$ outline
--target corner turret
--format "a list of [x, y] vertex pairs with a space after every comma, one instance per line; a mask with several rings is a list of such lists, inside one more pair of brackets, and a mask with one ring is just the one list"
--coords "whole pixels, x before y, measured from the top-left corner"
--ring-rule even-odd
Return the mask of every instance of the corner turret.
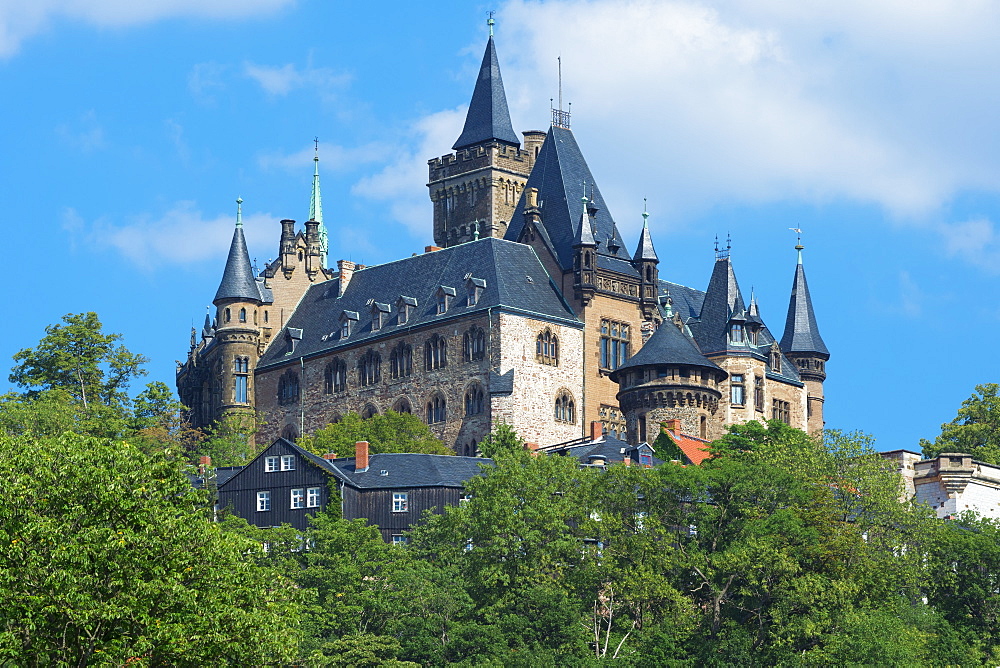
[[588, 305], [593, 298], [596, 287], [596, 251], [597, 245], [594, 235], [594, 222], [598, 210], [595, 204], [584, 195], [581, 199], [582, 205], [582, 210], [573, 244], [575, 277], [574, 284], [575, 296], [584, 306]]
[[633, 265], [639, 273], [640, 279], [639, 291], [640, 305], [645, 321], [651, 320], [657, 311], [659, 278], [658, 277], [658, 258], [653, 245], [648, 225], [649, 214], [646, 208], [644, 199], [643, 226], [633, 260]]

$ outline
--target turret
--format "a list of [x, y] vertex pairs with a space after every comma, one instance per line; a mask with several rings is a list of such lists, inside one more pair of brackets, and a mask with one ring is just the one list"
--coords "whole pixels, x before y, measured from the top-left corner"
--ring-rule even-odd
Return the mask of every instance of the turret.
[[643, 226], [640, 237], [633, 259], [633, 265], [640, 275], [639, 296], [644, 319], [649, 321], [657, 310], [658, 296], [658, 258], [652, 243], [648, 225], [648, 219], [649, 215], [644, 205], [643, 218]]
[[784, 332], [779, 345], [786, 357], [798, 366], [799, 376], [806, 385], [808, 392], [807, 419], [809, 432], [813, 433], [822, 430], [824, 424], [823, 413], [824, 394], [823, 383], [826, 377], [825, 364], [829, 359], [830, 354], [820, 335], [813, 308], [802, 261], [802, 245], [800, 240], [796, 246], [798, 258], [794, 276]]
[[310, 204], [309, 220], [318, 222], [319, 262], [319, 268], [324, 269], [328, 266], [329, 240], [327, 229], [324, 223], [323, 218], [319, 173], [318, 138], [315, 139], [314, 171]]
[[596, 288], [597, 255], [596, 251], [597, 245], [594, 235], [593, 225], [597, 210], [585, 195], [582, 199], [582, 211], [573, 245], [575, 277], [574, 286], [575, 297], [586, 307], [593, 298]]

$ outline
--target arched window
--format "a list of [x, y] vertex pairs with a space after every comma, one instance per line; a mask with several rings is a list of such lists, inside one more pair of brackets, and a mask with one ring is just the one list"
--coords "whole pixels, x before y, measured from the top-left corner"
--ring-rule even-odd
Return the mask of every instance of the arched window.
[[347, 375], [346, 370], [346, 364], [343, 360], [335, 359], [326, 366], [324, 374], [324, 393], [328, 394], [335, 393], [344, 392], [346, 388]]
[[290, 424], [285, 426], [282, 430], [281, 434], [282, 438], [293, 442], [297, 441], [298, 435], [298, 430], [294, 425]]
[[396, 379], [412, 375], [412, 346], [402, 342], [393, 348], [390, 354], [390, 375], [392, 379]]
[[463, 341], [463, 361], [468, 362], [481, 360], [485, 357], [486, 341], [486, 336], [484, 330], [478, 327], [473, 326], [464, 334]]
[[371, 350], [369, 350], [362, 355], [358, 362], [358, 370], [359, 384], [362, 386], [370, 386], [381, 382], [381, 358], [379, 354]]
[[704, 415], [700, 417], [700, 427], [699, 434], [701, 439], [707, 440], [707, 419]]
[[427, 403], [426, 419], [428, 424], [432, 424], [444, 422], [446, 418], [446, 406], [444, 397], [440, 393], [436, 393]]
[[776, 348], [772, 348], [770, 356], [770, 363], [771, 369], [777, 373], [781, 373], [781, 358], [782, 356], [780, 350]]
[[230, 322], [231, 318], [231, 312], [229, 308], [224, 309], [224, 318], [225, 322]]
[[239, 312], [239, 322], [243, 323], [247, 322], [247, 313], [245, 308], [241, 308]]
[[362, 419], [369, 419], [379, 414], [377, 407], [370, 403], [367, 403], [360, 414]]
[[397, 400], [393, 405], [392, 410], [398, 413], [412, 414], [412, 409], [410, 401], [405, 397], [404, 397]]
[[446, 367], [447, 363], [446, 339], [438, 334], [434, 334], [425, 344], [425, 370], [432, 370]]
[[299, 402], [299, 379], [297, 374], [293, 371], [289, 370], [279, 378], [278, 389], [278, 398], [279, 404], [284, 405]]
[[558, 338], [549, 328], [538, 334], [536, 340], [536, 361], [540, 363], [554, 366], [558, 366]]
[[238, 357], [234, 359], [234, 370], [235, 374], [234, 381], [234, 403], [249, 403], [248, 390], [249, 366], [249, 358], [245, 357]]
[[480, 385], [474, 385], [465, 391], [465, 412], [466, 416], [480, 415], [483, 412], [485, 403], [485, 393]]
[[575, 404], [571, 395], [567, 390], [561, 390], [557, 396], [555, 402], [555, 407], [554, 416], [556, 421], [568, 423], [575, 423]]

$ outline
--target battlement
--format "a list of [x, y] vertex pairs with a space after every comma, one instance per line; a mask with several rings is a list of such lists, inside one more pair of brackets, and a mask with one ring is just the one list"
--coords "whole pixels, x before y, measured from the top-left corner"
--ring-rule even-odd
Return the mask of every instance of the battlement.
[[529, 173], [535, 156], [529, 151], [513, 146], [497, 143], [476, 146], [428, 160], [430, 178], [432, 182], [477, 169], [496, 167], [524, 174], [525, 176]]

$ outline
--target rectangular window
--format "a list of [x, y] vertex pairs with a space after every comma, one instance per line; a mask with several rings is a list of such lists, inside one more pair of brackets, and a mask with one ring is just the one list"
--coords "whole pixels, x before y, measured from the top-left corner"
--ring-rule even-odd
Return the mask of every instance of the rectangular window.
[[308, 488], [307, 493], [307, 507], [311, 508], [320, 506], [321, 488], [317, 487]]
[[248, 377], [244, 375], [237, 375], [235, 378], [235, 382], [234, 401], [237, 403], [248, 403]]
[[290, 497], [290, 506], [292, 509], [296, 509], [305, 507], [305, 494], [303, 489], [292, 489]]
[[408, 512], [408, 493], [393, 493], [393, 513]]
[[472, 496], [469, 494], [462, 494], [459, 499], [459, 505], [463, 505], [471, 501]]
[[602, 368], [612, 370], [622, 365], [629, 357], [630, 325], [609, 320], [601, 320], [600, 363]]
[[275, 456], [269, 456], [265, 458], [265, 472], [273, 472], [279, 470], [279, 457]]
[[755, 410], [762, 412], [764, 411], [764, 379], [760, 376], [755, 376], [754, 381], [754, 398]]
[[407, 537], [401, 534], [393, 534], [391, 538], [392, 538], [392, 544], [398, 546], [405, 546], [408, 541]]
[[745, 403], [745, 395], [744, 376], [740, 374], [733, 374], [730, 379], [731, 391], [731, 403], [735, 406], [743, 406]]
[[270, 491], [262, 491], [257, 493], [257, 511], [270, 511]]
[[776, 399], [772, 399], [772, 419], [780, 421], [790, 425], [790, 403]]
[[281, 471], [295, 470], [295, 459], [294, 455], [285, 455], [281, 457]]

